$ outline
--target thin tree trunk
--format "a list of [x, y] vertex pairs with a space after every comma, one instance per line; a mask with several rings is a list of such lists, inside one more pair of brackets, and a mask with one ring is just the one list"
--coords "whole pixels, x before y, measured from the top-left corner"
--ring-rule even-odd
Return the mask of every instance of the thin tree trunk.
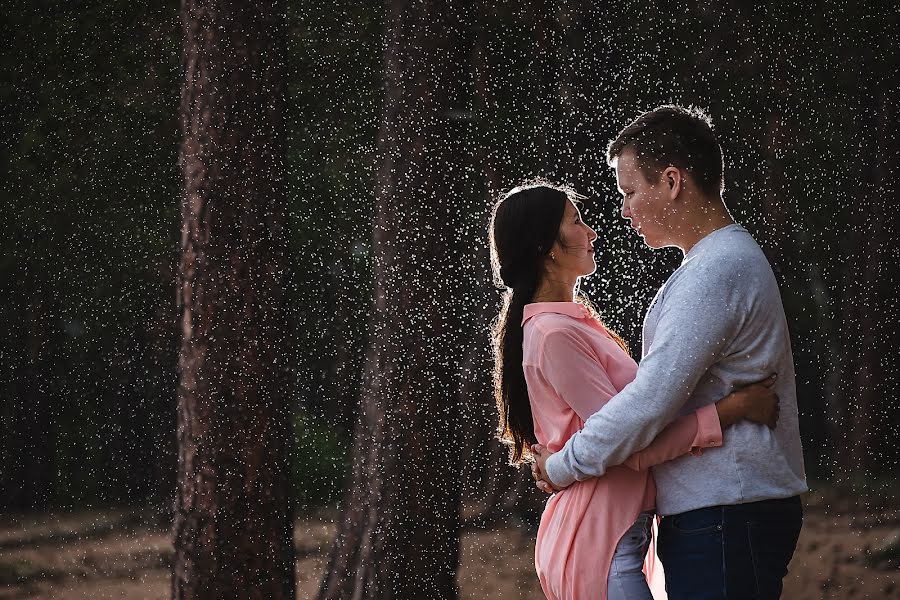
[[379, 141], [380, 165], [373, 236], [375, 301], [366, 356], [360, 413], [355, 435], [351, 484], [344, 505], [344, 513], [319, 596], [323, 599], [455, 599], [460, 535], [461, 408], [457, 391], [459, 350], [452, 325], [460, 318], [452, 313], [464, 298], [457, 294], [458, 259], [453, 255], [460, 229], [464, 181], [456, 167], [467, 156], [459, 140], [468, 124], [460, 91], [466, 60], [460, 2], [389, 0], [385, 54], [385, 106]]
[[[847, 445], [838, 447], [839, 478], [853, 482], [860, 475], [873, 476], [884, 467], [873, 459], [879, 423], [872, 419], [875, 415], [888, 413], [894, 392], [886, 387], [893, 373], [887, 367], [884, 358], [885, 347], [878, 343], [884, 339], [894, 339], [893, 331], [885, 331], [885, 327], [896, 326], [896, 318], [890, 311], [891, 298], [897, 289], [885, 284], [889, 272], [886, 263], [893, 211], [879, 208], [890, 205], [890, 195], [896, 196], [894, 177], [897, 171], [896, 111], [886, 92], [871, 78], [861, 88], [860, 133], [861, 147], [869, 150], [862, 162], [858, 196], [851, 236], [850, 258], [846, 263], [846, 287], [843, 301], [844, 307], [843, 339], [846, 350], [846, 418], [844, 423]], [[874, 65], [874, 58], [867, 50], [861, 71], [868, 74]]]
[[[463, 488], [467, 498], [475, 501], [478, 512], [467, 519], [463, 526], [484, 528], [513, 518], [526, 519], [529, 511], [537, 503], [528, 469], [511, 467], [508, 463], [509, 455], [508, 448], [496, 439], [498, 417], [494, 403], [492, 378], [493, 366], [488, 330], [499, 309], [492, 280], [487, 240], [487, 231], [490, 214], [489, 208], [497, 198], [501, 186], [500, 177], [495, 162], [498, 149], [485, 142], [477, 147], [475, 159], [485, 183], [484, 200], [478, 231], [481, 235], [476, 241], [476, 271], [474, 275], [477, 314], [473, 315], [475, 337], [469, 341], [459, 387], [460, 402], [466, 408], [464, 470], [466, 475]], [[487, 5], [480, 5], [476, 22], [472, 60], [474, 75], [476, 112], [491, 116], [497, 104], [491, 83], [492, 73], [485, 27], [492, 17]], [[481, 132], [484, 139], [492, 139], [490, 130]]]
[[49, 390], [51, 376], [48, 353], [52, 333], [50, 325], [51, 315], [44, 297], [45, 292], [41, 283], [36, 283], [21, 297], [25, 315], [18, 327], [25, 350], [11, 388], [13, 396], [6, 442], [10, 448], [8, 463], [4, 465], [4, 487], [0, 497], [0, 504], [10, 509], [24, 511], [45, 509], [51, 504], [53, 488], [52, 464], [54, 445], [51, 413], [53, 400]]
[[[869, 454], [870, 472], [874, 477], [889, 476], [895, 472], [900, 438], [895, 419], [881, 417], [885, 415], [896, 414], [896, 399], [898, 395], [897, 358], [890, 345], [900, 332], [900, 311], [897, 306], [896, 295], [899, 287], [896, 265], [900, 259], [900, 248], [895, 237], [900, 225], [896, 208], [900, 202], [900, 132], [897, 125], [900, 114], [896, 100], [900, 91], [897, 81], [883, 77], [875, 94], [878, 99], [876, 126], [878, 155], [876, 174], [877, 180], [873, 201], [881, 210], [880, 226], [872, 244], [868, 260], [871, 271], [871, 282], [876, 291], [877, 310], [867, 316], [870, 325], [867, 338], [868, 355], [874, 368], [866, 427], [872, 441]], [[880, 44], [889, 43], [889, 28], [881, 29]], [[882, 70], [875, 66], [873, 72]]]
[[178, 366], [178, 483], [175, 507], [173, 599], [212, 598], [282, 599], [295, 597], [294, 557], [287, 452], [290, 412], [286, 372], [288, 322], [283, 288], [286, 259], [283, 123], [284, 7], [276, 2], [184, 0], [182, 9], [185, 75], [181, 105], [183, 136], [181, 159], [185, 182], [178, 288], [182, 335]]

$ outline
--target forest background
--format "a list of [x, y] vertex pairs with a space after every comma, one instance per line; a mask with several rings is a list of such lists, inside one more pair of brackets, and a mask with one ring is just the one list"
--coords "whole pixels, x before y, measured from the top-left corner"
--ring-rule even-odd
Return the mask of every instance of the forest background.
[[[898, 86], [898, 7], [878, 2], [589, 2], [570, 0], [458, 4], [433, 27], [453, 29], [447, 46], [454, 84], [444, 112], [446, 143], [436, 148], [454, 184], [420, 191], [422, 209], [446, 212], [446, 231], [438, 232], [443, 284], [423, 289], [420, 302], [451, 315], [439, 343], [456, 382], [437, 391], [458, 407], [464, 458], [463, 497], [499, 518], [535, 513], [504, 492], [525, 489], [522, 477], [505, 468], [495, 440], [487, 328], [499, 305], [485, 251], [487, 216], [497, 193], [532, 175], [569, 184], [587, 196], [585, 218], [600, 234], [599, 270], [581, 287], [639, 357], [641, 319], [653, 294], [679, 261], [678, 251], [650, 252], [627, 228], [604, 152], [607, 141], [639, 112], [667, 102], [700, 106], [710, 111], [726, 157], [726, 204], [762, 245], [775, 271], [790, 323], [807, 468], [814, 489], [839, 490], [842, 497], [860, 498], [874, 511], [896, 506], [900, 439], [896, 415], [897, 262]], [[4, 16], [0, 118], [1, 128], [0, 307], [0, 508], [5, 514], [140, 506], [168, 515], [176, 480], [176, 365], [180, 332], [175, 296], [183, 177], [178, 164], [182, 42], [178, 3], [105, 2], [22, 2]], [[403, 3], [307, 2], [287, 2], [286, 100], [289, 357], [294, 500], [300, 515], [339, 505], [347, 484], [367, 348], [372, 348], [373, 271], [379, 250], [373, 244], [380, 131], [392, 85], [384, 70], [390, 21], [409, 8]], [[422, 355], [437, 352], [426, 325], [411, 347]]]

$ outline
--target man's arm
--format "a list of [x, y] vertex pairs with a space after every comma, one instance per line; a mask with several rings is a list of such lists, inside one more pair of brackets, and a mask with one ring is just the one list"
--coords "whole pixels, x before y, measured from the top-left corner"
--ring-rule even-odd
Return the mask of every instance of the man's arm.
[[[665, 427], [650, 445], [630, 456], [623, 465], [635, 470], [643, 470], [689, 453], [700, 456], [703, 449], [722, 445], [723, 430], [742, 420], [764, 425], [771, 429], [776, 427], [780, 411], [779, 398], [771, 389], [777, 379], [774, 373], [766, 379], [740, 389], [712, 404], [706, 405], [694, 412], [677, 419]], [[535, 461], [532, 465], [532, 472], [538, 488], [552, 494], [553, 488], [546, 480], [546, 462], [553, 454], [538, 443], [531, 448]]]
[[647, 447], [633, 454], [622, 464], [634, 470], [645, 470], [652, 466], [669, 461], [689, 453], [700, 455], [703, 449], [722, 445], [723, 437], [719, 414], [714, 403], [675, 420], [666, 426]]
[[597, 412], [588, 418], [583, 429], [572, 436], [562, 449], [547, 460], [545, 473], [556, 487], [566, 487], [575, 481], [602, 475], [609, 466], [624, 463], [633, 453], [648, 446], [664, 427], [674, 419], [710, 366], [718, 360], [739, 331], [745, 312], [743, 284], [750, 283], [728, 264], [697, 265], [704, 270], [701, 277], [695, 272], [670, 282], [661, 305], [657, 307], [659, 317], [650, 352], [641, 361], [635, 379]]
[[641, 470], [669, 461], [689, 453], [699, 457], [705, 448], [721, 446], [723, 442], [723, 430], [743, 420], [775, 428], [780, 411], [778, 397], [771, 389], [777, 379], [774, 374], [766, 379], [733, 392], [713, 404], [709, 404], [668, 424], [649, 446], [631, 455], [623, 464], [632, 469]]

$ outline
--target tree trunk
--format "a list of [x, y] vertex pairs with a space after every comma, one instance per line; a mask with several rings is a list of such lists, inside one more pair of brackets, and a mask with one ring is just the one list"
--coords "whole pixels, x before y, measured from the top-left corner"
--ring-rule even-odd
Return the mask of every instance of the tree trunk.
[[[889, 470], [883, 461], [876, 460], [883, 449], [878, 447], [879, 434], [888, 434], [878, 416], [889, 414], [896, 391], [889, 388], [893, 372], [887, 365], [881, 340], [895, 338], [897, 320], [892, 308], [896, 287], [890, 283], [889, 252], [894, 211], [889, 208], [896, 197], [897, 152], [895, 103], [889, 99], [892, 95], [878, 82], [866, 76], [860, 86], [859, 139], [865, 152], [858, 181], [859, 187], [848, 239], [849, 258], [846, 262], [843, 313], [844, 374], [845, 419], [842, 424], [845, 442], [836, 444], [836, 463], [841, 467], [836, 479], [852, 483], [863, 477], [872, 477]], [[869, 49], [864, 49], [860, 72], [869, 74], [877, 64]]]
[[[7, 461], [1, 469], [3, 490], [0, 494], [0, 505], [10, 510], [25, 511], [46, 509], [53, 502], [53, 455], [55, 443], [52, 424], [53, 397], [51, 393], [51, 369], [49, 351], [53, 342], [51, 322], [54, 316], [47, 305], [46, 290], [39, 281], [23, 287], [26, 293], [14, 295], [11, 304], [22, 306], [23, 318], [11, 327], [24, 347], [23, 357], [16, 357], [9, 384], [12, 400], [3, 410], [6, 423], [3, 432]], [[14, 301], [21, 297], [21, 304]]]
[[459, 350], [454, 326], [466, 299], [458, 292], [459, 262], [454, 253], [460, 231], [464, 178], [456, 167], [468, 157], [461, 141], [470, 123], [460, 91], [467, 60], [459, 2], [390, 0], [384, 62], [386, 98], [379, 140], [380, 163], [373, 234], [374, 268], [374, 301], [355, 441], [351, 483], [345, 500], [344, 511], [319, 597], [323, 599], [456, 599], [456, 575], [459, 559], [461, 462], [460, 401], [457, 391]]
[[185, 180], [178, 287], [182, 334], [178, 365], [178, 476], [174, 529], [175, 558], [172, 583], [172, 598], [293, 598], [295, 593], [292, 507], [289, 500], [288, 449], [290, 410], [287, 376], [287, 314], [283, 289], [286, 264], [283, 93], [284, 6], [274, 2], [221, 2], [214, 0], [184, 0], [182, 9], [185, 75], [181, 104], [183, 139], [180, 158]]
[[[464, 521], [464, 526], [483, 528], [510, 521], [533, 521], [543, 499], [534, 493], [530, 469], [509, 466], [509, 449], [496, 438], [498, 415], [495, 406], [492, 381], [493, 361], [490, 345], [489, 328], [499, 309], [498, 296], [493, 286], [486, 232], [490, 218], [490, 208], [500, 192], [501, 184], [496, 155], [503, 150], [488, 143], [479, 144], [475, 151], [475, 164], [479, 170], [478, 175], [484, 179], [483, 203], [479, 206], [477, 231], [481, 234], [470, 251], [477, 257], [471, 283], [476, 299], [476, 314], [471, 316], [475, 335], [471, 336], [465, 349], [465, 361], [460, 373], [459, 393], [465, 416], [464, 473], [463, 491], [466, 499], [474, 502], [476, 511]], [[474, 42], [471, 60], [473, 68], [476, 111], [485, 115], [481, 137], [486, 140], [494, 140], [490, 127], [497, 104], [494, 92], [493, 74], [486, 24], [497, 17], [490, 12], [496, 7], [481, 4], [474, 28]]]

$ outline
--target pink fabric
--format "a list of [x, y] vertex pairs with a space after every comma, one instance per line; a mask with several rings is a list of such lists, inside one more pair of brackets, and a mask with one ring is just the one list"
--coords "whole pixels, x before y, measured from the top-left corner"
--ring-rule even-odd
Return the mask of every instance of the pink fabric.
[[[677, 420], [664, 429], [649, 447], [630, 457], [625, 465], [610, 468], [603, 476], [576, 483], [547, 500], [538, 533], [535, 552], [536, 567], [543, 591], [549, 600], [568, 600], [607, 599], [607, 576], [617, 542], [641, 512], [655, 508], [655, 486], [648, 470], [650, 466], [708, 447], [721, 445], [722, 435], [715, 406], [710, 405]], [[638, 366], [582, 305], [571, 301], [527, 304], [524, 311], [523, 364], [538, 442], [554, 452], [560, 450], [570, 436], [583, 427], [584, 421], [634, 378]], [[644, 568], [652, 583], [662, 583], [661, 568], [650, 551]], [[664, 598], [664, 590], [652, 589], [656, 599]]]

